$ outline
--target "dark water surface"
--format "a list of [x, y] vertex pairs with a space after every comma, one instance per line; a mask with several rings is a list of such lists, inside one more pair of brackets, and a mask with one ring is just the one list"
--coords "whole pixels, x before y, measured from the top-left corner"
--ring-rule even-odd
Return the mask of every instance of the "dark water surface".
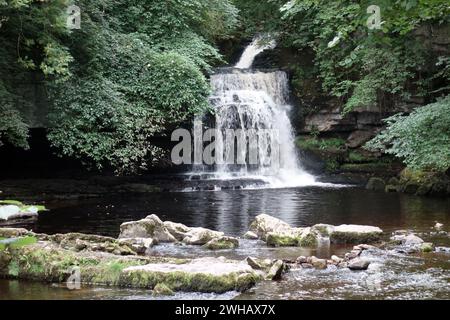
[[[192, 226], [200, 226], [224, 232], [229, 235], [240, 236], [248, 230], [248, 226], [256, 215], [266, 213], [284, 220], [294, 226], [309, 226], [319, 223], [338, 224], [366, 224], [380, 227], [388, 234], [397, 229], [410, 229], [418, 233], [425, 239], [444, 247], [450, 246], [449, 235], [437, 237], [430, 232], [437, 221], [444, 224], [447, 231], [450, 225], [450, 199], [423, 198], [399, 194], [376, 193], [358, 188], [314, 188], [218, 191], [214, 192], [193, 192], [152, 194], [140, 197], [122, 197], [73, 201], [63, 201], [46, 203], [50, 211], [42, 214], [36, 224], [25, 226], [39, 233], [81, 232], [118, 237], [120, 223], [143, 218], [150, 214], [156, 214], [163, 220], [169, 220]], [[347, 270], [293, 270], [280, 282], [263, 282], [246, 294], [228, 293], [224, 295], [179, 294], [172, 298], [205, 299], [224, 298], [273, 299], [357, 299], [361, 298], [390, 299], [450, 299], [450, 253], [406, 256], [392, 252], [383, 251], [369, 254], [365, 257], [373, 262], [367, 272], [354, 272]], [[0, 281], [0, 299], [152, 299], [150, 291], [101, 288], [84, 288], [79, 291], [69, 291], [65, 287], [13, 281]], [[315, 249], [289, 248], [267, 248], [264, 244], [243, 240], [239, 249], [214, 253], [195, 247], [181, 247], [170, 245], [156, 246], [151, 254], [189, 257], [223, 255], [231, 258], [242, 259], [249, 255], [273, 258], [294, 258], [300, 255], [312, 254], [325, 258], [346, 252], [349, 248], [335, 246]]]

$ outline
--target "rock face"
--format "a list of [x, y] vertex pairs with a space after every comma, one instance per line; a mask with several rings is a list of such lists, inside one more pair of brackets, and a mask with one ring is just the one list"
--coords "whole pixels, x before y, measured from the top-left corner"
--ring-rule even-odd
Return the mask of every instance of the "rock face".
[[317, 246], [321, 239], [328, 239], [333, 243], [368, 243], [380, 240], [383, 231], [378, 227], [355, 225], [347, 225], [335, 226], [323, 224], [319, 224], [311, 227], [301, 228], [296, 228], [279, 219], [264, 214], [256, 217], [250, 227], [250, 231], [257, 235], [260, 239], [264, 241], [270, 246], [280, 247], [285, 246], [291, 246], [312, 247]]
[[0, 201], [0, 224], [10, 224], [16, 221], [35, 219], [38, 217], [38, 212], [45, 210], [44, 206], [25, 205], [18, 201], [6, 200], [2, 200], [4, 201]]

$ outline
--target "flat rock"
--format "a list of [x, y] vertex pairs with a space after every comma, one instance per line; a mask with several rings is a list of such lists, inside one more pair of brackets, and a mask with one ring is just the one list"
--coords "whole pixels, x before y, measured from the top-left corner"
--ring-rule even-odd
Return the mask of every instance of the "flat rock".
[[167, 263], [150, 264], [130, 267], [123, 270], [123, 279], [148, 279], [144, 282], [146, 287], [153, 287], [160, 283], [166, 284], [171, 290], [182, 291], [205, 292], [211, 292], [220, 293], [234, 290], [239, 291], [243, 291], [251, 287], [262, 277], [245, 262], [239, 261], [228, 261], [222, 258], [199, 258], [186, 263], [179, 264]]
[[330, 237], [331, 243], [367, 243], [379, 241], [383, 232], [380, 228], [372, 226], [358, 225], [341, 225], [335, 227]]

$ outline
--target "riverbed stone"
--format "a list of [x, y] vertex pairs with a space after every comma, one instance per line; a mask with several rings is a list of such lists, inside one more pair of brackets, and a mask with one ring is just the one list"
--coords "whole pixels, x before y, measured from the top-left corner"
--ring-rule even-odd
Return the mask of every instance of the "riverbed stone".
[[357, 225], [342, 225], [335, 227], [330, 237], [331, 243], [369, 243], [379, 241], [383, 232], [380, 228], [371, 226]]
[[311, 258], [310, 263], [312, 264], [314, 268], [319, 269], [326, 269], [327, 267], [327, 260], [325, 259], [320, 259], [314, 256], [312, 257]]
[[424, 240], [414, 234], [410, 234], [404, 238], [403, 243], [406, 246], [419, 246], [424, 243]]
[[220, 238], [224, 236], [224, 233], [222, 232], [215, 231], [204, 228], [198, 227], [200, 228], [193, 228], [188, 232], [183, 240], [183, 243], [190, 245], [204, 245], [210, 241], [214, 239]]
[[258, 240], [259, 238], [257, 234], [251, 231], [249, 231], [244, 234], [244, 238], [250, 240]]
[[427, 242], [425, 242], [420, 245], [420, 251], [424, 253], [426, 253], [433, 252], [435, 249], [435, 247], [433, 243]]
[[27, 235], [31, 235], [32, 233], [26, 229], [22, 228], [0, 228], [0, 238], [7, 238], [18, 237]]
[[370, 262], [366, 260], [359, 258], [354, 258], [356, 259], [352, 259], [349, 263], [348, 261], [348, 268], [351, 270], [356, 270], [354, 271], [361, 270], [367, 270], [370, 264]]
[[210, 250], [217, 250], [234, 249], [238, 247], [239, 247], [239, 241], [237, 238], [231, 237], [223, 236], [219, 238], [215, 238], [211, 240], [204, 245], [204, 247]]
[[284, 262], [281, 260], [276, 260], [270, 268], [266, 276], [266, 279], [269, 280], [277, 280], [281, 279], [282, 274], [285, 266]]
[[119, 238], [150, 238], [154, 239], [158, 242], [177, 242], [177, 240], [169, 231], [161, 220], [155, 215], [151, 215], [142, 220], [123, 223], [120, 227], [120, 233]]
[[136, 253], [140, 254], [144, 254], [147, 250], [157, 244], [156, 240], [152, 238], [122, 238], [117, 241], [121, 244], [125, 244], [133, 249]]
[[174, 292], [166, 285], [162, 283], [158, 283], [153, 289], [153, 291], [152, 295], [155, 296], [170, 296], [174, 295]]

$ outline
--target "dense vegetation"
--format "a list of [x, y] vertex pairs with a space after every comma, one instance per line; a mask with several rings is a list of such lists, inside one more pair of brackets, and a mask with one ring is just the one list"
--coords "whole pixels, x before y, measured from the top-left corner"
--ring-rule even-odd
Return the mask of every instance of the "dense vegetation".
[[[388, 120], [388, 130], [370, 145], [403, 158], [407, 164], [416, 167], [448, 170], [448, 99], [436, 100], [450, 93], [450, 58], [446, 52], [436, 52], [420, 34], [420, 29], [449, 24], [450, 8], [447, 0], [397, 0], [359, 1], [303, 0], [105, 0], [101, 1], [83, 0], [75, 1], [81, 9], [81, 30], [68, 30], [66, 9], [72, 2], [68, 0], [0, 0], [0, 74], [0, 144], [7, 142], [27, 149], [28, 125], [21, 112], [30, 102], [22, 93], [20, 84], [41, 80], [45, 81], [51, 105], [49, 116], [49, 140], [61, 154], [79, 158], [98, 167], [111, 166], [119, 172], [134, 171], [160, 159], [162, 151], [150, 143], [149, 138], [207, 108], [209, 88], [206, 76], [211, 67], [224, 62], [215, 45], [219, 40], [248, 38], [259, 32], [270, 32], [276, 35], [280, 46], [293, 50], [312, 52], [315, 64], [307, 69], [292, 64], [293, 83], [300, 85], [306, 78], [318, 79], [322, 92], [341, 100], [344, 113], [363, 107], [381, 105], [387, 109], [399, 101], [406, 101], [411, 97], [421, 97], [431, 104], [418, 110], [409, 117], [399, 115]], [[381, 6], [381, 30], [367, 28], [368, 14], [366, 10], [371, 3]], [[428, 132], [431, 119], [440, 120]]]
[[157, 160], [161, 151], [149, 142], [149, 138], [170, 124], [186, 120], [190, 116], [206, 109], [209, 86], [205, 74], [213, 64], [221, 62], [221, 57], [214, 45], [214, 41], [228, 36], [237, 22], [237, 10], [226, 0], [172, 0], [162, 1], [146, 0], [110, 0], [100, 1], [80, 0], [75, 3], [81, 10], [81, 30], [68, 30], [66, 10], [71, 1], [1, 0], [0, 5], [2, 51], [0, 93], [1, 122], [0, 139], [27, 148], [27, 133], [26, 124], [18, 111], [17, 105], [27, 103], [16, 84], [26, 82], [32, 73], [44, 76], [51, 101], [49, 138], [52, 144], [65, 155], [77, 157], [100, 168], [105, 165], [110, 165], [119, 171], [133, 171]]

